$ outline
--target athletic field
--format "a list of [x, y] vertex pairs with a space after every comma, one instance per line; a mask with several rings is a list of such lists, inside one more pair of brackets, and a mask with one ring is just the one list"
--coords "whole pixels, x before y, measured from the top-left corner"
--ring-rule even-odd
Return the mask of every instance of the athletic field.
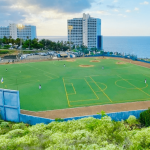
[[[82, 59], [77, 59], [73, 62], [68, 61], [64, 60], [39, 62], [27, 63], [14, 64], [6, 65], [0, 65], [0, 78], [5, 79], [3, 84], [0, 83], [0, 88], [16, 90], [20, 90], [20, 99], [21, 109], [33, 111], [40, 111], [60, 109], [69, 108], [99, 105], [118, 103], [122, 103], [139, 101], [143, 101], [150, 100], [150, 69], [132, 64], [113, 59], [86, 58], [80, 58]], [[78, 65], [93, 65], [89, 67], [81, 67]], [[96, 59], [97, 62], [90, 62], [94, 60]], [[42, 88], [40, 90], [39, 88], [40, 83]], [[148, 81], [145, 84], [145, 78]], [[104, 69], [101, 68], [104, 67]]]

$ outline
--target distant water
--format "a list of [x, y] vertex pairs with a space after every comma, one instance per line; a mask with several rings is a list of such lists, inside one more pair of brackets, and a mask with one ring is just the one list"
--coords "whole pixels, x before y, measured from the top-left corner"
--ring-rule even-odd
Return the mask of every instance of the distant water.
[[[145, 37], [143, 36], [129, 37], [131, 36], [119, 36], [121, 37], [115, 36], [104, 36], [103, 39], [103, 45], [104, 51], [109, 51], [122, 53], [127, 54], [133, 54], [138, 56], [138, 58], [150, 58], [150, 36]], [[47, 39], [57, 42], [58, 41], [67, 41], [67, 36], [39, 36], [38, 39], [40, 40], [44, 38]]]

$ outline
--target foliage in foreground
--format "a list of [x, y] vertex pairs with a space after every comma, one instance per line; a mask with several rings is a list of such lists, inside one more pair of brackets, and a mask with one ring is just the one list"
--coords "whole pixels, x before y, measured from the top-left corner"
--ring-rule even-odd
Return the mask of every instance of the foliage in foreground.
[[139, 119], [141, 123], [147, 127], [150, 126], [150, 109], [149, 109], [145, 111], [144, 111], [140, 114], [140, 118]]
[[29, 126], [22, 123], [16, 124], [5, 122], [0, 121], [0, 149], [3, 150], [44, 150], [42, 149], [51, 150], [129, 150], [145, 150], [150, 148], [150, 128], [139, 128], [139, 122], [137, 125], [137, 121], [134, 116], [131, 116], [125, 121], [118, 122], [112, 121], [110, 117], [104, 116], [102, 119], [88, 118], [81, 119], [76, 121], [75, 120], [66, 122], [53, 122], [47, 125], [42, 124], [38, 124], [34, 126]]

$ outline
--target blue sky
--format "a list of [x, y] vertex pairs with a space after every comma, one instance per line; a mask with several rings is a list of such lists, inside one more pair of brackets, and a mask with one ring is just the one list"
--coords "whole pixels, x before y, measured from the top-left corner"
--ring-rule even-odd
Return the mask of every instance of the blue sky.
[[102, 35], [107, 36], [150, 36], [150, 0], [0, 0], [0, 26], [6, 26], [10, 23], [19, 23], [35, 25], [37, 26], [37, 36], [67, 36], [67, 19], [78, 17], [82, 17], [82, 13], [89, 13], [93, 17], [100, 18], [102, 21]]

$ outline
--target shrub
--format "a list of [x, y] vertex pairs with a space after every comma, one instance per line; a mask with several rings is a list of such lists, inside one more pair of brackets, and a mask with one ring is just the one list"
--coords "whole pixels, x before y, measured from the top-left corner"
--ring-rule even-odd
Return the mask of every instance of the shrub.
[[1, 122], [0, 126], [3, 127], [8, 127], [9, 123], [7, 122]]
[[146, 127], [150, 126], [150, 109], [149, 109], [145, 111], [144, 111], [140, 114], [140, 118], [139, 119], [141, 123], [142, 124], [146, 126]]
[[7, 50], [0, 50], [0, 54], [6, 54], [10, 52]]
[[131, 114], [127, 120], [128, 124], [131, 125], [137, 124], [137, 120], [135, 116], [132, 115]]
[[55, 121], [58, 122], [63, 122], [65, 120], [60, 118], [55, 118]]

